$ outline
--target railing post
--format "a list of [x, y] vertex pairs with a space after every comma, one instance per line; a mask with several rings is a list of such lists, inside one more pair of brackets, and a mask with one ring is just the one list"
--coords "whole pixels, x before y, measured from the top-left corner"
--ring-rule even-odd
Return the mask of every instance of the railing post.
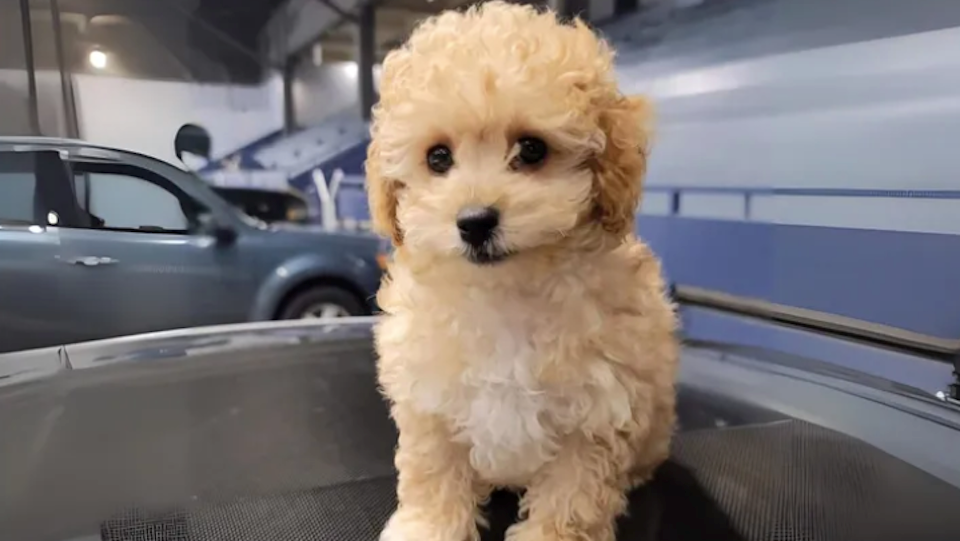
[[364, 3], [360, 9], [359, 19], [357, 27], [358, 47], [357, 62], [359, 73], [359, 99], [362, 117], [365, 121], [369, 121], [371, 117], [371, 111], [378, 98], [376, 93], [373, 69], [376, 62], [377, 53], [376, 28], [376, 3], [371, 1]]
[[284, 133], [288, 135], [293, 133], [297, 127], [295, 98], [293, 89], [297, 66], [297, 59], [296, 55], [291, 55], [286, 58], [283, 67], [283, 104], [284, 118], [283, 127]]
[[675, 216], [679, 215], [680, 211], [681, 203], [681, 197], [680, 190], [672, 190], [671, 193], [671, 216]]
[[56, 59], [61, 83], [62, 103], [64, 114], [66, 137], [79, 138], [79, 128], [72, 82], [72, 71], [68, 63], [64, 48], [62, 30], [61, 17], [58, 0], [50, 0], [50, 5], [53, 28]]

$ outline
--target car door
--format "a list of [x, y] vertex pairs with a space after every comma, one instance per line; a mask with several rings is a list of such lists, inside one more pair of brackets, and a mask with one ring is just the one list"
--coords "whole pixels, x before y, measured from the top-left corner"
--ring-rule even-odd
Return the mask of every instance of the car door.
[[75, 318], [77, 340], [84, 340], [187, 327], [240, 322], [248, 318], [253, 296], [237, 245], [196, 233], [202, 215], [211, 211], [170, 180], [146, 168], [116, 161], [72, 157], [70, 162], [79, 203], [85, 214], [77, 223], [63, 224], [61, 234], [64, 252], [71, 267], [69, 297], [65, 305]]
[[57, 151], [0, 149], [0, 353], [61, 344], [68, 340], [72, 324], [62, 309], [62, 276], [67, 269], [61, 262], [61, 239], [58, 225], [61, 217], [77, 209], [69, 208], [67, 193], [69, 177]]

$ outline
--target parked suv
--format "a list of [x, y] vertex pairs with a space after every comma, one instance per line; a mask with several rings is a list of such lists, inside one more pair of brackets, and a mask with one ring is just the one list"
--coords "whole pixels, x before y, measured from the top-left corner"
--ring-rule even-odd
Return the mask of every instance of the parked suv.
[[383, 244], [371, 234], [327, 232], [306, 226], [265, 224], [240, 212], [194, 175], [162, 161], [138, 154], [69, 140], [39, 138], [0, 138], [0, 352], [168, 329], [258, 320], [367, 315], [376, 310], [373, 299], [382, 274]]

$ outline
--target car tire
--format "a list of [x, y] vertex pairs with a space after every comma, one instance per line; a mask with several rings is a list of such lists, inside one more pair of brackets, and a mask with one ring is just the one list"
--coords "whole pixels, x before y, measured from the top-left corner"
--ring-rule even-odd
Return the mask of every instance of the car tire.
[[297, 319], [321, 319], [325, 317], [345, 317], [366, 315], [366, 311], [361, 301], [351, 292], [335, 286], [316, 286], [295, 294], [285, 305], [280, 314], [280, 319], [288, 320]]

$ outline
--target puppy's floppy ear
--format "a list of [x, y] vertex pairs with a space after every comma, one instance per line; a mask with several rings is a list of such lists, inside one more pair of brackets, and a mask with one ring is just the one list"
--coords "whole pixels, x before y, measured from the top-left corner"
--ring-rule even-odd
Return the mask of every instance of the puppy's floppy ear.
[[605, 230], [618, 235], [624, 235], [634, 228], [636, 211], [639, 205], [646, 166], [652, 119], [652, 108], [646, 98], [618, 96], [603, 107], [600, 113], [599, 123], [606, 140], [604, 150], [593, 159], [594, 179], [594, 216]]
[[390, 238], [395, 246], [401, 246], [403, 239], [403, 235], [397, 220], [397, 209], [399, 192], [403, 186], [397, 181], [383, 176], [381, 170], [377, 138], [375, 134], [367, 150], [367, 159], [365, 164], [367, 191], [373, 229], [376, 233]]

